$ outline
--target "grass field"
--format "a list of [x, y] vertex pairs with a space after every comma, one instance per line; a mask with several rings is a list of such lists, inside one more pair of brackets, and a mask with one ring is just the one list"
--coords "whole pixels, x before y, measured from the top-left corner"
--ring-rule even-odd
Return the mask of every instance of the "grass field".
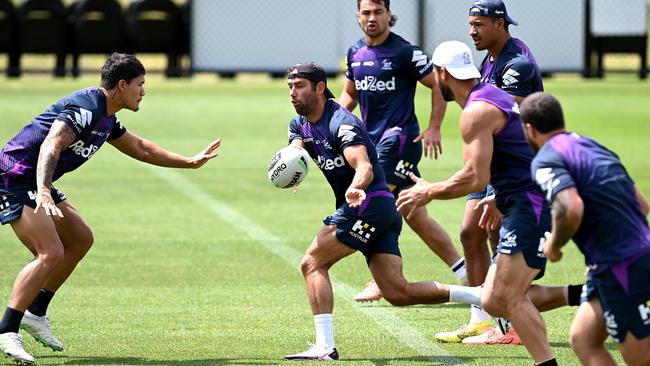
[[[49, 312], [56, 333], [66, 346], [65, 353], [51, 353], [29, 338], [25, 345], [42, 365], [283, 365], [282, 355], [303, 350], [313, 337], [313, 324], [297, 262], [321, 224], [321, 219], [334, 210], [332, 195], [320, 172], [313, 170], [296, 194], [274, 188], [266, 180], [267, 159], [285, 143], [287, 123], [294, 114], [283, 80], [253, 79], [224, 81], [206, 75], [189, 80], [166, 80], [154, 75], [147, 78], [147, 94], [138, 113], [122, 112], [118, 115], [127, 128], [168, 148], [187, 155], [195, 153], [216, 136], [224, 137], [220, 157], [199, 171], [177, 171], [152, 168], [128, 158], [107, 144], [88, 164], [61, 179], [57, 185], [73, 202], [93, 229], [96, 245], [56, 296]], [[528, 365], [532, 363], [523, 346], [476, 347], [439, 344], [432, 339], [436, 332], [454, 329], [466, 320], [469, 307], [458, 305], [421, 306], [395, 309], [383, 300], [373, 304], [355, 304], [349, 299], [370, 277], [361, 254], [356, 254], [336, 265], [332, 272], [335, 283], [335, 334], [343, 365]], [[618, 153], [643, 192], [650, 195], [650, 174], [647, 145], [650, 134], [650, 84], [629, 76], [607, 77], [604, 82], [567, 76], [546, 80], [546, 88], [562, 100], [570, 129], [592, 136]], [[0, 81], [0, 141], [6, 142], [16, 131], [58, 98], [78, 88], [96, 84], [96, 78], [54, 80], [44, 76]], [[455, 281], [452, 274], [407, 227], [401, 237], [405, 275], [411, 280]], [[450, 104], [443, 128], [443, 155], [438, 161], [423, 161], [419, 168], [429, 180], [445, 179], [463, 164], [457, 124], [460, 107]], [[0, 231], [0, 303], [6, 304], [14, 277], [30, 257], [7, 226]], [[561, 365], [578, 365], [566, 338], [575, 310], [567, 307], [544, 314], [551, 344]], [[543, 284], [580, 283], [583, 279], [583, 257], [571, 244], [562, 263], [549, 265]], [[429, 212], [448, 230], [456, 243], [464, 203], [463, 199], [430, 203]], [[417, 98], [419, 120], [427, 120], [429, 94], [421, 89]], [[339, 94], [341, 81], [332, 82], [332, 89]], [[0, 365], [10, 361], [0, 358]]]

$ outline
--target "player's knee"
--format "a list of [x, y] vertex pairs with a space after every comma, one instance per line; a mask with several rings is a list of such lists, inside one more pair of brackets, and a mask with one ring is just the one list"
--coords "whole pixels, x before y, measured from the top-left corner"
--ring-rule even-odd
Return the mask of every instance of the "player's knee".
[[462, 245], [465, 252], [477, 249], [477, 247], [485, 242], [487, 234], [481, 229], [477, 227], [476, 228], [463, 226], [460, 232], [460, 240]]
[[490, 314], [494, 316], [505, 317], [507, 314], [507, 298], [501, 294], [493, 291], [489, 292], [489, 293], [484, 291], [481, 297], [481, 304], [484, 310]]
[[320, 263], [317, 258], [312, 255], [309, 254], [305, 254], [302, 259], [300, 263], [300, 267], [301, 271], [303, 274], [303, 276], [306, 276], [317, 271], [318, 270], [322, 267], [319, 263]]
[[404, 306], [411, 305], [412, 301], [408, 295], [402, 292], [394, 290], [386, 291], [386, 292], [382, 290], [382, 294], [389, 303], [394, 306]]
[[581, 330], [575, 327], [572, 327], [569, 334], [569, 342], [574, 352], [579, 356], [584, 355], [589, 353], [592, 348], [592, 340], [588, 338], [590, 336]]
[[43, 266], [50, 269], [54, 268], [63, 260], [64, 256], [64, 247], [60, 244], [56, 244], [58, 245], [53, 245], [37, 255], [37, 259], [40, 263]]

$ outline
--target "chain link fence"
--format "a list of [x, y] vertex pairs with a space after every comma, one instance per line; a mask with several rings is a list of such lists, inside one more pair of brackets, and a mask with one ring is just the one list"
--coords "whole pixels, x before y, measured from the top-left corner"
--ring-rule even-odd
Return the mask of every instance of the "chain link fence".
[[[331, 74], [343, 71], [345, 54], [349, 46], [363, 36], [356, 20], [357, 5], [355, 0], [293, 0], [271, 1], [247, 0], [173, 0], [178, 6], [191, 1], [190, 56], [183, 59], [182, 67], [200, 72], [216, 72], [226, 75], [242, 72], [284, 73], [288, 65], [308, 60], [320, 62]], [[544, 72], [584, 72], [588, 65], [595, 67], [598, 57], [594, 45], [586, 41], [588, 33], [605, 39], [609, 36], [625, 37], [629, 35], [640, 36], [647, 42], [649, 0], [548, 0], [541, 2], [526, 0], [505, 0], [509, 14], [521, 24], [510, 28], [511, 35], [523, 39], [530, 46]], [[392, 30], [421, 47], [430, 54], [438, 43], [450, 39], [457, 39], [471, 45], [468, 22], [468, 10], [473, 0], [392, 0], [391, 10], [399, 18]], [[638, 71], [641, 54], [615, 50], [603, 52], [602, 62], [606, 70], [627, 71]], [[21, 62], [25, 72], [50, 72], [55, 62], [54, 55], [25, 54]], [[81, 68], [88, 72], [98, 71], [106, 55], [82, 55]], [[140, 55], [150, 71], [164, 70], [166, 61], [164, 55]], [[0, 70], [4, 71], [8, 62], [7, 53], [0, 53]], [[475, 61], [479, 63], [484, 54], [475, 51]], [[120, 0], [122, 6], [125, 10], [132, 1]], [[65, 5], [70, 6], [75, 0], [64, 0]], [[591, 17], [587, 16], [587, 4], [590, 4]], [[13, 0], [15, 6], [24, 0]]]

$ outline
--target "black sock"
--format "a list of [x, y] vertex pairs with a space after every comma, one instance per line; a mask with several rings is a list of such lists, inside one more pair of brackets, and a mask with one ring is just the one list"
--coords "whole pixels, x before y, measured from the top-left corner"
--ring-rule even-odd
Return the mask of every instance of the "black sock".
[[18, 333], [20, 324], [23, 317], [24, 313], [9, 307], [7, 307], [5, 313], [3, 317], [0, 321], [0, 334], [5, 333]]
[[580, 301], [583, 285], [584, 284], [579, 284], [581, 285], [568, 285], [568, 305], [571, 306], [578, 306], [580, 305]]
[[55, 294], [55, 293], [49, 291], [45, 289], [41, 289], [32, 303], [28, 308], [29, 312], [37, 316], [43, 316], [45, 315], [50, 302]]
[[539, 364], [536, 365], [538, 366], [558, 366], [558, 364], [555, 358], [553, 358], [551, 359], [546, 361]]

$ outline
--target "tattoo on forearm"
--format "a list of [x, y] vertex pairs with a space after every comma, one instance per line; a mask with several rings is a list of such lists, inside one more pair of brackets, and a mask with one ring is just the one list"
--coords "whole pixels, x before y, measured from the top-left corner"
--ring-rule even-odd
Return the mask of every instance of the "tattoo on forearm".
[[69, 146], [76, 138], [73, 129], [63, 122], [55, 121], [51, 127], [50, 131], [41, 145], [37, 165], [36, 175], [38, 188], [43, 187], [50, 188], [54, 172], [61, 152]]
[[568, 208], [571, 203], [571, 197], [565, 192], [560, 192], [555, 199], [552, 206], [553, 226], [553, 230], [555, 238], [555, 247], [559, 248], [565, 245], [568, 241], [575, 234], [573, 227], [568, 218]]

